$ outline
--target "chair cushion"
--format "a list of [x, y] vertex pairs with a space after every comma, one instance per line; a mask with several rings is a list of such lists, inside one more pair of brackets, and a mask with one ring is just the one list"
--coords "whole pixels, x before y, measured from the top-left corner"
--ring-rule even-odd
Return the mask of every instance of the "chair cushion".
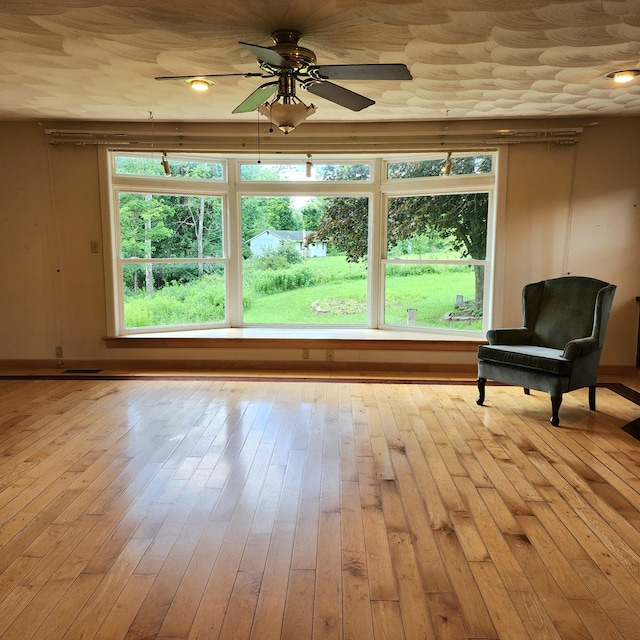
[[478, 351], [478, 359], [498, 363], [502, 363], [531, 369], [562, 376], [569, 375], [571, 368], [571, 361], [563, 357], [563, 350], [531, 345], [480, 345]]

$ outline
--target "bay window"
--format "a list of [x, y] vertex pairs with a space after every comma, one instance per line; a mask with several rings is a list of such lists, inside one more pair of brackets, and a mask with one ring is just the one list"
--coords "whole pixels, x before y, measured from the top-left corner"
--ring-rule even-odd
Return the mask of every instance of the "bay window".
[[409, 157], [323, 157], [299, 156], [266, 158], [259, 162], [240, 157], [220, 157], [213, 154], [109, 152], [111, 199], [111, 259], [108, 266], [113, 290], [111, 321], [115, 335], [177, 330], [251, 326], [359, 328], [480, 335], [487, 325], [489, 292], [491, 287], [496, 153], [430, 153]]

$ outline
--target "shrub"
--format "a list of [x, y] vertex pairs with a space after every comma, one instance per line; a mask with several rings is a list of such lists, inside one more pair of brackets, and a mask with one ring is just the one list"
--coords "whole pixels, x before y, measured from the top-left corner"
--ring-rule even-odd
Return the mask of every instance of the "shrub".
[[197, 280], [186, 284], [179, 284], [174, 282], [157, 291], [151, 296], [146, 296], [142, 293], [125, 296], [125, 318], [127, 327], [137, 327], [216, 322], [224, 320], [225, 309], [224, 283], [220, 275], [205, 275]]
[[254, 291], [267, 294], [273, 294], [309, 286], [313, 286], [316, 282], [313, 272], [307, 266], [295, 269], [290, 269], [275, 271], [267, 271], [257, 276], [253, 283]]
[[285, 269], [292, 265], [301, 263], [303, 258], [295, 243], [288, 242], [284, 242], [274, 249], [267, 249], [263, 252], [252, 259], [255, 267], [261, 270], [278, 270]]

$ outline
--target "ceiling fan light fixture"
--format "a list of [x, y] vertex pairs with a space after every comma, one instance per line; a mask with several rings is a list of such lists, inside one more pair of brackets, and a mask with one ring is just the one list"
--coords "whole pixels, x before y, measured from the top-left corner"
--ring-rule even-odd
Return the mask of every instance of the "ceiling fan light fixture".
[[264, 116], [269, 117], [270, 121], [286, 134], [292, 131], [317, 110], [313, 104], [308, 106], [300, 100], [279, 102], [279, 98], [269, 103], [264, 103], [258, 107], [258, 111]]
[[200, 78], [196, 77], [197, 78], [190, 78], [185, 81], [189, 84], [191, 88], [197, 91], [206, 91], [215, 83], [212, 81], [204, 78]]
[[613, 79], [617, 83], [624, 84], [633, 81], [636, 77], [640, 76], [640, 69], [630, 69], [626, 70], [620, 70], [612, 72], [607, 74], [607, 78]]

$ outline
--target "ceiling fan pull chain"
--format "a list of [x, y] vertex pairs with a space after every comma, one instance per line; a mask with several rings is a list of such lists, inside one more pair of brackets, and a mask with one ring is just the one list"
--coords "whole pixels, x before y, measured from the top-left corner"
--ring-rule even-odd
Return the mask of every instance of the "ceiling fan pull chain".
[[261, 149], [260, 128], [260, 114], [261, 113], [257, 112], [257, 152], [258, 156], [257, 163], [260, 164], [261, 162]]

